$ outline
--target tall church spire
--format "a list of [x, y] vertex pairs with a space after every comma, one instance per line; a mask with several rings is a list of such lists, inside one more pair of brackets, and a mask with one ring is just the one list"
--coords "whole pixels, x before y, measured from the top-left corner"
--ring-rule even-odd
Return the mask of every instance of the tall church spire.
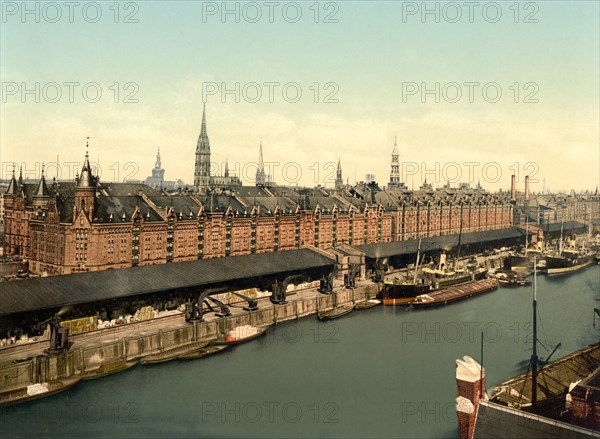
[[155, 169], [161, 169], [161, 163], [160, 148], [158, 148], [156, 158], [155, 165]]
[[338, 158], [336, 173], [335, 188], [338, 189], [342, 188], [344, 185], [342, 173], [341, 160], [342, 159]]
[[209, 187], [211, 182], [210, 165], [211, 160], [210, 143], [207, 133], [206, 120], [206, 113], [205, 104], [203, 104], [203, 113], [202, 118], [201, 131], [198, 139], [195, 157], [194, 185], [197, 190], [203, 190]]
[[203, 111], [202, 120], [200, 137], [207, 137], [206, 120], [206, 116], [205, 103], [203, 103]]
[[151, 172], [152, 172], [152, 180], [153, 178], [155, 183], [152, 183], [157, 186], [162, 186], [164, 179], [165, 170], [162, 167], [160, 151], [160, 148], [158, 148], [156, 158], [155, 165]]
[[390, 180], [388, 184], [388, 188], [392, 189], [396, 189], [401, 186], [400, 179], [400, 175], [399, 154], [397, 144], [397, 137], [395, 137], [394, 143], [394, 147], [392, 152], [391, 163]]
[[263, 150], [262, 145], [262, 139], [261, 137], [260, 143], [258, 164], [256, 173], [255, 184], [258, 185], [264, 185], [266, 182], [266, 176], [264, 168]]

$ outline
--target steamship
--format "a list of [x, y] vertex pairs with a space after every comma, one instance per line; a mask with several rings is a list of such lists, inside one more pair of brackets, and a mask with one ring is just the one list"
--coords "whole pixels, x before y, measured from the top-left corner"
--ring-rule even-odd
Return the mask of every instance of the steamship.
[[590, 250], [586, 248], [577, 246], [575, 235], [572, 235], [566, 248], [560, 250], [554, 255], [550, 256], [546, 256], [546, 268], [548, 274], [556, 274], [569, 272], [577, 270], [591, 264], [594, 260], [595, 254]]
[[540, 247], [534, 247], [528, 248], [522, 251], [509, 254], [504, 263], [506, 268], [512, 271], [528, 271], [532, 270], [533, 266], [533, 260], [534, 258], [541, 262], [544, 258], [544, 250]]
[[525, 232], [525, 244], [519, 251], [511, 252], [505, 260], [504, 265], [506, 269], [513, 271], [529, 271], [533, 270], [533, 262], [534, 258], [537, 260], [538, 264], [544, 259], [544, 244], [543, 233], [540, 231], [537, 232], [536, 242], [528, 243], [529, 227], [529, 222], [527, 222]]
[[477, 261], [473, 258], [470, 259], [464, 268], [456, 267], [454, 269], [448, 268], [446, 261], [446, 254], [442, 252], [437, 268], [433, 268], [429, 265], [419, 269], [416, 263], [414, 274], [407, 273], [405, 277], [401, 278], [396, 277], [384, 282], [384, 286], [383, 301], [384, 305], [394, 305], [411, 304], [415, 299], [418, 296], [440, 290], [448, 287], [486, 279], [489, 271], [485, 268], [477, 266]]

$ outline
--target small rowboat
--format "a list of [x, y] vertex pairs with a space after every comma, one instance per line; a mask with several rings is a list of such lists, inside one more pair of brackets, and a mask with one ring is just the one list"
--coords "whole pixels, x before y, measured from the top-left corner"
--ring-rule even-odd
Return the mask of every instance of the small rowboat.
[[354, 307], [351, 305], [342, 305], [329, 310], [319, 312], [318, 317], [319, 320], [330, 320], [338, 318], [343, 316], [353, 311]]
[[513, 287], [530, 285], [530, 281], [526, 280], [527, 279], [515, 278], [497, 278], [499, 284], [503, 286]]
[[18, 387], [17, 388], [0, 391], [0, 407], [32, 400], [56, 394], [67, 390], [77, 384], [82, 379], [78, 376], [75, 377], [62, 379]]
[[355, 303], [354, 308], [354, 309], [359, 310], [369, 309], [372, 308], [381, 304], [381, 301], [377, 299], [372, 299], [364, 301]]
[[225, 337], [212, 340], [210, 344], [214, 346], [227, 345], [233, 345], [245, 342], [256, 338], [262, 335], [266, 332], [267, 327], [258, 327], [250, 325], [244, 325], [237, 327], [227, 333]]
[[222, 351], [228, 347], [228, 345], [220, 345], [218, 346], [211, 346], [194, 351], [182, 354], [176, 358], [181, 359], [179, 360], [197, 359], [216, 354]]
[[156, 354], [146, 356], [140, 360], [140, 364], [153, 364], [160, 363], [172, 360], [177, 358], [181, 355], [191, 352], [196, 351], [208, 345], [210, 341], [201, 341], [197, 342], [191, 343], [171, 349], [160, 352]]
[[80, 376], [82, 380], [88, 380], [102, 377], [123, 371], [128, 369], [134, 366], [139, 362], [135, 361], [128, 361], [124, 358], [121, 358], [105, 363], [96, 368], [86, 370], [81, 373]]

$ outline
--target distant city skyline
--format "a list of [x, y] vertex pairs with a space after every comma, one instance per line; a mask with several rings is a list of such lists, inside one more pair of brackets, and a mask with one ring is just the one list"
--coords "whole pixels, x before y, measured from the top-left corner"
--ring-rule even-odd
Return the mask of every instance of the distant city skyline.
[[[506, 4], [500, 21], [494, 23], [477, 13], [472, 23], [464, 18], [456, 23], [407, 14], [402, 5], [408, 2], [338, 3], [334, 23], [323, 22], [329, 12], [322, 3], [317, 24], [307, 3], [299, 23], [275, 14], [274, 23], [209, 15], [200, 2], [177, 2], [164, 9], [158, 1], [138, 4], [137, 23], [122, 22], [127, 12], [122, 10], [117, 24], [107, 4], [100, 22], [91, 23], [75, 16], [73, 24], [65, 19], [55, 23], [5, 14], [0, 32], [3, 47], [0, 74], [2, 81], [0, 148], [1, 178], [9, 178], [10, 162], [25, 163], [27, 168], [59, 159], [80, 164], [86, 136], [91, 136], [91, 158], [99, 157], [103, 180], [145, 179], [153, 165], [156, 148], [161, 148], [165, 178], [193, 183], [195, 147], [201, 125], [202, 105], [206, 100], [213, 162], [223, 166], [227, 159], [231, 170], [256, 161], [261, 137], [266, 164], [279, 163], [272, 176], [278, 184], [286, 184], [281, 170], [286, 163], [297, 163], [303, 172], [297, 183], [305, 187], [324, 183], [324, 176], [332, 175], [326, 185], [333, 186], [336, 162], [341, 158], [345, 180], [360, 180], [373, 173], [380, 185], [388, 185], [392, 149], [397, 135], [400, 164], [411, 162], [422, 168], [412, 178], [401, 177], [408, 187], [419, 187], [430, 169], [427, 180], [443, 186], [445, 173], [463, 175], [451, 184], [468, 181], [493, 190], [508, 188], [511, 174], [517, 169], [520, 183], [529, 169], [532, 191], [542, 191], [544, 178], [548, 189], [577, 190], [595, 189], [600, 178], [598, 2], [542, 2], [533, 22], [525, 21], [525, 9], [516, 21]], [[245, 184], [252, 184], [254, 171], [240, 176]], [[302, 91], [301, 100], [292, 104], [296, 90]], [[483, 176], [484, 165], [494, 179]], [[501, 91], [501, 99], [494, 103], [496, 91]], [[93, 104], [96, 91], [102, 94]]]

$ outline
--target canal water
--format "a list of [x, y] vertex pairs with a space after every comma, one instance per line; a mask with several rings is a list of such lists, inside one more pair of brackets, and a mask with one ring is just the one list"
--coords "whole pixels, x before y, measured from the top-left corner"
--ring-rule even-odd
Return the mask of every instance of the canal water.
[[[245, 437], [268, 438], [456, 438], [457, 430], [454, 400], [456, 396], [455, 359], [468, 355], [480, 359], [480, 337], [483, 330], [485, 342], [484, 357], [488, 388], [526, 369], [531, 350], [531, 287], [506, 288], [444, 307], [429, 310], [383, 307], [353, 313], [330, 323], [319, 322], [313, 317], [277, 325], [265, 337], [205, 359], [136, 367], [119, 375], [82, 383], [66, 393], [0, 410], [0, 437], [42, 437], [71, 438], [90, 437], [127, 438]], [[600, 306], [600, 266], [591, 266], [579, 272], [557, 277], [538, 276], [538, 294], [540, 358], [545, 359], [558, 343], [562, 344], [553, 359], [600, 340], [600, 322], [593, 328], [593, 309]]]

